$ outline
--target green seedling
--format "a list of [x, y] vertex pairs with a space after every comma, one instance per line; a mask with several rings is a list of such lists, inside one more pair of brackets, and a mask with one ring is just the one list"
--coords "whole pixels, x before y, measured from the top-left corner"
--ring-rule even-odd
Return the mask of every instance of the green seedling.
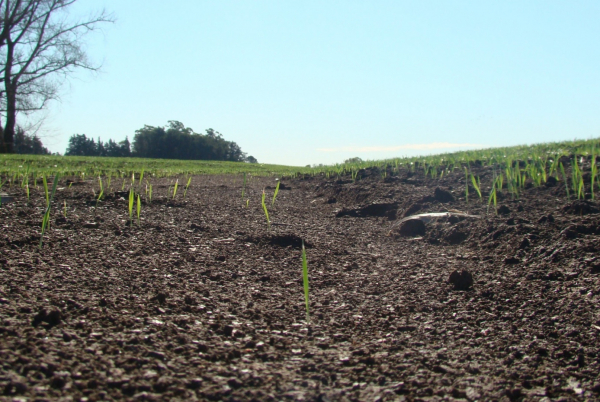
[[177, 179], [174, 186], [172, 199], [174, 199], [176, 195], [178, 186], [178, 179]]
[[124, 191], [125, 183], [125, 179], [123, 179], [121, 191]]
[[30, 199], [30, 192], [28, 183], [25, 187], [27, 200], [27, 203], [29, 203]]
[[263, 208], [263, 210], [265, 214], [269, 230], [270, 228], [270, 221], [268, 211], [265, 202], [265, 193], [264, 188], [262, 194], [262, 199], [261, 204]]
[[493, 204], [495, 213], [497, 214], [497, 190], [499, 185], [501, 185], [502, 177], [502, 175], [498, 176], [498, 178], [497, 176], [492, 185], [492, 187], [488, 200], [488, 204], [487, 211], [489, 214], [489, 209], [493, 202]]
[[479, 177], [476, 178], [472, 173], [471, 175], [471, 181], [473, 185], [474, 189], [475, 189], [481, 201], [482, 198], [482, 195], [480, 189], [480, 182]]
[[272, 206], [274, 205], [277, 195], [279, 191], [280, 183], [282, 182], [278, 181], [276, 186], [272, 201]]
[[249, 199], [247, 199], [246, 202], [246, 208], [250, 207], [249, 206]]
[[129, 195], [129, 199], [128, 208], [130, 220], [130, 226], [132, 223], [133, 210], [134, 198], [134, 194], [133, 187], [131, 187], [130, 190]]
[[144, 168], [142, 168], [139, 180], [139, 185], [141, 185], [143, 179], [144, 173]]
[[185, 199], [186, 198], [186, 194], [189, 187], [190, 186], [192, 177], [190, 176], [188, 179], [186, 186], [184, 190], [184, 194], [183, 198]]
[[151, 202], [152, 198], [152, 184], [149, 184], [148, 195], [148, 201]]
[[303, 239], [302, 241], [302, 263], [303, 279], [304, 291], [306, 311], [306, 319], [307, 323], [310, 323], [309, 304], [309, 283], [308, 274], [307, 261], [306, 252]]
[[138, 193], [137, 200], [137, 214], [138, 226], [140, 226], [140, 221], [141, 203], [140, 196]]
[[29, 176], [30, 165], [27, 165], [26, 171], [24, 175], [23, 176], [21, 183], [21, 188], [26, 188], [24, 187], [28, 184]]
[[42, 221], [42, 225], [41, 232], [39, 248], [41, 249], [43, 244], [43, 238], [45, 230], [49, 227], [50, 223], [51, 202], [55, 194], [59, 176], [59, 173], [56, 173], [54, 179], [53, 186], [50, 198]]

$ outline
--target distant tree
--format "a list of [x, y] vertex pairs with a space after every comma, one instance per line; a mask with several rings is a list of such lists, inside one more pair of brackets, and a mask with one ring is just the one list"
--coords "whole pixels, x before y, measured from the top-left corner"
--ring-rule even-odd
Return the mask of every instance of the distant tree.
[[95, 141], [91, 138], [88, 139], [85, 134], [75, 134], [69, 139], [69, 143], [65, 155], [76, 156], [98, 156], [98, 152], [97, 147]]
[[111, 139], [107, 142], [105, 146], [106, 156], [113, 157], [127, 157], [131, 156], [130, 142], [126, 136], [125, 140], [118, 143]]
[[177, 121], [169, 121], [166, 127], [145, 126], [141, 129], [137, 130], [133, 140], [132, 154], [139, 157], [172, 159], [205, 160], [244, 161], [247, 156], [235, 142], [226, 141], [221, 133], [211, 128], [207, 129], [205, 134], [195, 133], [192, 129]]
[[245, 162], [250, 163], [258, 163], [258, 160], [254, 157], [250, 155], [246, 157]]
[[95, 155], [98, 156], [107, 156], [106, 148], [105, 148], [104, 144], [101, 140], [99, 136], [98, 138], [98, 142], [96, 144], [96, 148]]
[[359, 157], [352, 157], [354, 158], [350, 158], [344, 161], [345, 164], [358, 164], [363, 162], [363, 160]]
[[17, 127], [14, 138], [14, 152], [18, 154], [35, 154], [46, 155], [50, 154], [50, 151], [44, 147], [40, 139], [35, 135], [28, 135], [21, 127]]
[[79, 156], [97, 156], [120, 157], [131, 157], [131, 144], [126, 136], [126, 139], [118, 143], [111, 139], [105, 143], [99, 137], [97, 142], [83, 134], [74, 134], [69, 140], [69, 145], [64, 155]]

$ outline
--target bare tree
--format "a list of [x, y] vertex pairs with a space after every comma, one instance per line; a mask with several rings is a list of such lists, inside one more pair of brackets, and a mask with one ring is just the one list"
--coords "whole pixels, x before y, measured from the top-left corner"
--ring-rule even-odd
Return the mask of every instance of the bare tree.
[[114, 21], [104, 10], [81, 20], [73, 20], [69, 18], [68, 9], [78, 0], [0, 0], [0, 80], [0, 111], [4, 119], [0, 123], [0, 152], [13, 153], [13, 146], [17, 114], [21, 113], [28, 114], [43, 109], [49, 101], [57, 99], [59, 91], [66, 78], [78, 68], [95, 71], [100, 67], [92, 64], [88, 59], [83, 47], [83, 41], [87, 33], [98, 29], [102, 23]]

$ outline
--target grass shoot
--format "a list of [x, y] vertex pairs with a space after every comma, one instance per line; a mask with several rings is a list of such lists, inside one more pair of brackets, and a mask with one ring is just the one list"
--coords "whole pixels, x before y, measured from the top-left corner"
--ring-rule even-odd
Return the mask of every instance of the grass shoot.
[[272, 202], [272, 206], [274, 205], [277, 195], [279, 191], [280, 183], [281, 183], [279, 179], [277, 182], [277, 183], [273, 197]]
[[178, 179], [177, 179], [174, 186], [173, 192], [172, 199], [176, 199], [175, 198], [177, 192], [178, 186]]
[[132, 224], [133, 210], [134, 198], [134, 194], [133, 187], [130, 188], [129, 197], [128, 208], [130, 220], [130, 225]]
[[43, 237], [46, 229], [49, 228], [50, 222], [51, 202], [54, 196], [58, 182], [59, 177], [59, 173], [56, 173], [54, 179], [51, 195], [49, 199], [47, 207], [43, 217], [41, 231], [40, 242], [39, 247], [41, 250], [43, 243]]
[[269, 229], [270, 227], [270, 221], [268, 211], [265, 202], [265, 192], [263, 188], [261, 204], [263, 208], [264, 214], [265, 214], [268, 226]]
[[471, 176], [471, 181], [473, 185], [473, 186], [477, 193], [481, 201], [482, 197], [482, 194], [480, 190], [480, 181], [479, 177], [476, 178], [472, 173]]
[[184, 194], [183, 198], [185, 199], [186, 198], [186, 194], [189, 187], [190, 186], [192, 177], [190, 176], [187, 181], [187, 183], [184, 190]]

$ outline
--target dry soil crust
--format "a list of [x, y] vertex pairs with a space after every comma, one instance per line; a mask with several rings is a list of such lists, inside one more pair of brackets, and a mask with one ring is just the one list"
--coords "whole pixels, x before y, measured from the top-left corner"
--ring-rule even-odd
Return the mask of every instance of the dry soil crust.
[[[600, 302], [600, 216], [597, 203], [568, 201], [561, 183], [524, 190], [519, 200], [500, 199], [501, 214], [488, 213], [471, 188], [469, 205], [465, 203], [463, 174], [449, 175], [438, 181], [405, 173], [382, 180], [381, 172], [362, 171], [358, 181], [309, 178], [286, 181], [272, 207], [274, 179], [252, 178], [246, 190], [250, 205], [241, 199], [241, 177], [195, 177], [184, 201], [181, 187], [172, 202], [167, 180], [155, 181], [151, 204], [142, 193], [141, 224], [128, 225], [127, 193], [111, 191], [94, 211], [93, 182], [67, 186], [61, 181], [52, 220], [42, 251], [38, 249], [41, 214], [45, 202], [41, 189], [33, 189], [30, 203], [18, 190], [15, 201], [0, 207], [0, 399], [5, 400], [305, 400], [592, 400], [600, 398], [599, 368]], [[459, 210], [482, 218], [449, 217], [428, 222], [415, 233], [397, 223], [408, 214]], [[310, 279], [311, 323], [305, 323], [300, 238], [307, 244]], [[467, 270], [474, 284], [461, 291], [447, 281], [452, 272]], [[268, 230], [259, 197], [265, 186], [272, 224]], [[491, 181], [491, 171], [481, 168], [482, 181]], [[66, 200], [67, 218], [60, 218]]]

